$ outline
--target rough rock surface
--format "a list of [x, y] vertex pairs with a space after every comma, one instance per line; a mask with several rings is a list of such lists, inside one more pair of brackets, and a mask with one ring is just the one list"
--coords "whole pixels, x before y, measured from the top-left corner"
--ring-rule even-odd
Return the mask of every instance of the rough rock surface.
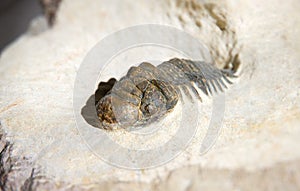
[[[300, 144], [300, 64], [300, 17], [299, 12], [300, 2], [296, 0], [288, 0], [284, 2], [277, 0], [268, 0], [263, 3], [258, 0], [236, 1], [232, 0], [220, 1], [213, 0], [201, 1], [192, 0], [180, 1], [153, 1], [63, 0], [57, 16], [57, 23], [52, 29], [44, 30], [36, 20], [26, 33], [4, 51], [0, 59], [0, 96], [1, 150], [0, 186], [6, 181], [6, 188], [70, 189], [70, 190], [107, 188], [139, 190], [193, 190], [206, 189], [217, 190], [221, 187], [226, 190], [240, 189], [247, 190], [258, 188], [265, 190], [300, 190], [300, 152], [298, 148]], [[232, 61], [241, 62], [243, 69], [239, 81], [226, 92], [226, 110], [220, 135], [214, 147], [202, 156], [197, 155], [200, 139], [196, 138], [184, 153], [166, 165], [153, 169], [138, 171], [125, 170], [110, 166], [95, 156], [87, 147], [77, 131], [72, 109], [73, 86], [77, 71], [86, 53], [101, 39], [114, 31], [130, 26], [147, 23], [167, 24], [183, 29], [206, 43], [219, 68]], [[5, 147], [5, 141], [12, 143], [13, 147]], [[12, 161], [15, 167], [9, 171]]]

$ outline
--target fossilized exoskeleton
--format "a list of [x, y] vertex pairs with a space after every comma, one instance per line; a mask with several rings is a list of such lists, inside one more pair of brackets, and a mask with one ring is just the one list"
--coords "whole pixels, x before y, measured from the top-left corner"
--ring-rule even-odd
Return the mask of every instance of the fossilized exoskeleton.
[[203, 92], [207, 95], [222, 91], [228, 86], [225, 84], [232, 84], [231, 78], [235, 78], [235, 71], [231, 70], [221, 70], [205, 62], [174, 58], [159, 65], [155, 66], [147, 62], [142, 63], [136, 67], [131, 67], [126, 75], [119, 80], [111, 79], [107, 82], [101, 82], [95, 94], [95, 102], [97, 115], [101, 123], [101, 127], [105, 129], [124, 128], [141, 125], [150, 122], [154, 119], [160, 118], [165, 114], [171, 111], [176, 105], [182, 93], [192, 99], [191, 92], [201, 101], [199, 90]]

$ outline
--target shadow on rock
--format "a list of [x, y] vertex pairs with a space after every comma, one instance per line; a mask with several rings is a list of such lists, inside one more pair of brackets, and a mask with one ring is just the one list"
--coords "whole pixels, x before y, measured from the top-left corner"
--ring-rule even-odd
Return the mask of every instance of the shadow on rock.
[[97, 128], [101, 128], [100, 121], [97, 116], [95, 105], [95, 95], [93, 94], [94, 95], [90, 96], [86, 103], [86, 104], [81, 110], [81, 114], [86, 122], [90, 125]]

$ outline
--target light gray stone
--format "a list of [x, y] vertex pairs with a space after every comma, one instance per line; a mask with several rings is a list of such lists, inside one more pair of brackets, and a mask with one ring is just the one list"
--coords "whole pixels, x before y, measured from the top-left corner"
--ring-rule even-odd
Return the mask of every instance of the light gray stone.
[[[30, 30], [9, 46], [2, 54], [0, 60], [0, 120], [7, 140], [13, 144], [12, 157], [26, 157], [28, 167], [37, 169], [43, 177], [39, 179], [41, 189], [102, 189], [163, 190], [198, 190], [202, 188], [216, 190], [220, 187], [229, 190], [260, 188], [264, 190], [299, 190], [299, 172], [295, 171], [300, 166], [300, 127], [300, 64], [300, 17], [299, 13], [300, 3], [296, 0], [288, 0], [284, 2], [277, 0], [268, 0], [263, 2], [255, 0], [198, 1], [194, 0], [180, 1], [153, 1], [63, 0], [57, 16], [57, 24], [51, 29], [45, 30], [44, 21], [36, 20]], [[186, 151], [166, 165], [148, 170], [134, 171], [122, 169], [108, 165], [93, 154], [82, 139], [78, 132], [74, 118], [72, 101], [74, 82], [78, 68], [89, 50], [100, 40], [110, 33], [126, 27], [146, 23], [153, 23], [171, 25], [186, 31], [205, 43], [219, 67], [223, 66], [237, 54], [242, 65], [241, 77], [226, 93], [226, 105], [222, 128], [216, 144], [204, 155], [199, 156], [199, 148], [203, 137], [202, 130], [198, 132]], [[209, 114], [210, 100], [203, 104]], [[204, 118], [202, 126], [209, 122], [209, 118]], [[131, 143], [130, 136], [125, 143]]]

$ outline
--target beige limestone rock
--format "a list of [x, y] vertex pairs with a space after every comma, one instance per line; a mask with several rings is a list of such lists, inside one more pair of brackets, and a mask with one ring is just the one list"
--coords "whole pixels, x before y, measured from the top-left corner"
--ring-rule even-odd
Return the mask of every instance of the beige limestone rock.
[[[27, 168], [26, 174], [29, 178], [32, 168], [36, 168], [37, 176], [34, 186], [40, 189], [79, 189], [150, 190], [197, 190], [202, 189], [217, 190], [221, 188], [227, 190], [252, 190], [256, 188], [263, 190], [300, 190], [300, 174], [298, 170], [300, 166], [300, 127], [300, 38], [300, 2], [296, 0], [288, 0], [284, 2], [277, 0], [269, 0], [262, 2], [258, 0], [195, 1], [197, 0], [176, 1], [90, 0], [63, 0], [57, 16], [57, 24], [51, 29], [45, 31], [39, 28], [45, 25], [36, 23], [28, 31], [12, 44], [0, 55], [0, 121], [7, 140], [13, 144], [11, 156], [27, 161], [23, 168]], [[122, 169], [108, 165], [93, 154], [82, 139], [77, 129], [73, 113], [72, 99], [74, 82], [79, 66], [90, 49], [101, 39], [115, 31], [130, 26], [151, 23], [171, 25], [184, 30], [205, 43], [219, 68], [230, 62], [237, 54], [242, 66], [241, 78], [226, 92], [226, 105], [222, 129], [215, 145], [205, 155], [199, 155], [199, 146], [201, 142], [201, 131], [182, 154], [167, 164], [153, 169], [136, 171]], [[11, 182], [17, 181], [14, 177], [10, 177]], [[19, 185], [23, 185], [24, 177]]]

